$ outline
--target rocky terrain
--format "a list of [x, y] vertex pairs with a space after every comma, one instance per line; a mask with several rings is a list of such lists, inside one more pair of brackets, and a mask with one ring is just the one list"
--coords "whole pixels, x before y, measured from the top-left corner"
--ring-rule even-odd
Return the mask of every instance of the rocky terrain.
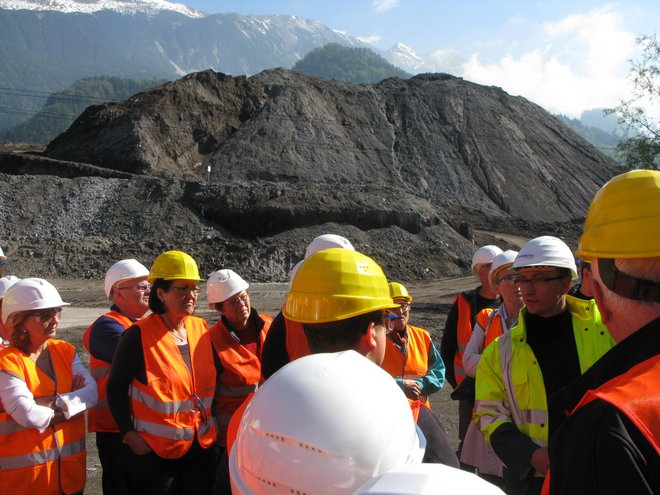
[[434, 279], [465, 274], [476, 245], [499, 240], [481, 231], [528, 236], [553, 234], [575, 243], [590, 199], [601, 184], [617, 172], [612, 162], [537, 105], [493, 87], [484, 87], [444, 74], [417, 76], [409, 80], [389, 79], [374, 85], [356, 85], [318, 79], [278, 68], [250, 77], [232, 77], [206, 70], [139, 94], [121, 103], [89, 107], [71, 127], [40, 152], [32, 149], [0, 151], [0, 201], [3, 207], [0, 244], [10, 257], [9, 270], [19, 275], [71, 278], [97, 278], [116, 259], [131, 256], [148, 264], [160, 251], [176, 248], [193, 254], [205, 274], [221, 267], [232, 267], [252, 281], [287, 281], [289, 268], [302, 257], [306, 244], [317, 234], [332, 232], [347, 236], [356, 247], [381, 263], [389, 277], [405, 280]]

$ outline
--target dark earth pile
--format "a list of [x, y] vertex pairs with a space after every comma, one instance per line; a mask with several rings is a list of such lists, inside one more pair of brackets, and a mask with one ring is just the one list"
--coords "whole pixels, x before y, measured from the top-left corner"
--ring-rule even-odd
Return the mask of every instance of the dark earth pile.
[[481, 86], [447, 75], [423, 75], [408, 80], [390, 79], [375, 85], [356, 85], [318, 79], [284, 70], [269, 70], [250, 78], [225, 76], [208, 70], [139, 94], [124, 102], [91, 107], [44, 151], [0, 152], [1, 247], [11, 256], [12, 271], [21, 276], [99, 277], [113, 260], [131, 256], [149, 264], [155, 255], [166, 249], [182, 249], [196, 257], [204, 273], [229, 266], [253, 281], [286, 281], [289, 268], [303, 255], [306, 244], [317, 234], [332, 232], [347, 236], [358, 249], [378, 259], [390, 278], [409, 280], [464, 275], [476, 245], [492, 240], [478, 230], [530, 236], [553, 233], [574, 244], [590, 199], [599, 186], [617, 172], [612, 162], [541, 108], [520, 97], [512, 97], [498, 88]]

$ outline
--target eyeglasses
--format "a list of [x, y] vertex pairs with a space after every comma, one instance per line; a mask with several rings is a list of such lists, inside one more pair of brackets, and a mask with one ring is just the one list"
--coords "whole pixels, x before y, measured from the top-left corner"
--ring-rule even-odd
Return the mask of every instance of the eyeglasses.
[[3, 258], [0, 258], [0, 266], [4, 265], [5, 263], [6, 265], [7, 259]]
[[511, 274], [497, 279], [496, 281], [498, 284], [503, 282], [504, 281], [509, 281], [514, 283], [514, 284], [518, 283], [518, 281], [520, 278], [520, 276], [516, 274]]
[[130, 288], [134, 288], [141, 292], [145, 292], [149, 290], [151, 288], [150, 284], [146, 283], [139, 283], [141, 284], [136, 284], [119, 287], [116, 289], [121, 290]]
[[394, 326], [395, 320], [399, 319], [398, 315], [392, 314], [386, 314], [388, 315], [383, 315], [376, 318], [379, 320], [384, 320], [385, 322], [384, 326], [385, 326], [387, 333], [388, 333], [394, 330]]
[[512, 282], [520, 286], [525, 286], [530, 285], [535, 288], [543, 284], [548, 283], [555, 280], [559, 280], [567, 278], [568, 277], [564, 275], [552, 277], [542, 277], [527, 279], [520, 277], [515, 278]]
[[234, 308], [238, 307], [239, 303], [241, 303], [246, 306], [247, 306], [250, 299], [248, 291], [243, 294], [238, 295], [234, 298], [230, 300], [226, 301], [226, 304], [231, 307]]
[[60, 316], [61, 318], [62, 308], [52, 308], [43, 311], [37, 312], [31, 312], [26, 315], [29, 317], [35, 317], [39, 319], [42, 324], [50, 322], [56, 315], [59, 320]]
[[168, 290], [176, 292], [177, 294], [181, 296], [185, 296], [191, 293], [195, 296], [199, 294], [200, 290], [201, 289], [197, 286], [187, 286], [183, 287], [170, 287]]

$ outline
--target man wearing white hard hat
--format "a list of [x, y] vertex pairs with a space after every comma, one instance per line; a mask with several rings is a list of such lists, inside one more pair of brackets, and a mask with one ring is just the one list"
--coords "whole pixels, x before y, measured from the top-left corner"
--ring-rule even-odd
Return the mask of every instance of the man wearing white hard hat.
[[9, 330], [7, 329], [2, 321], [2, 303], [5, 294], [8, 288], [15, 283], [21, 279], [10, 275], [0, 278], [0, 339], [1, 337], [0, 345], [0, 349], [6, 348], [9, 344], [9, 336], [10, 338]]
[[102, 469], [102, 486], [104, 495], [117, 495], [131, 493], [124, 470], [124, 461], [127, 447], [123, 442], [117, 425], [108, 407], [106, 386], [114, 353], [124, 331], [147, 312], [150, 289], [150, 284], [146, 281], [150, 271], [135, 259], [124, 259], [113, 264], [106, 272], [104, 283], [104, 291], [106, 296], [112, 303], [110, 311], [99, 317], [83, 334], [83, 343], [90, 355], [90, 367], [98, 385], [99, 401], [96, 407], [89, 411], [88, 418], [89, 432], [96, 432], [96, 441]]
[[251, 305], [248, 283], [239, 275], [231, 269], [221, 269], [211, 274], [206, 282], [207, 301], [211, 309], [215, 309], [222, 318], [209, 330], [214, 349], [222, 366], [220, 377], [220, 394], [215, 401], [213, 407], [218, 435], [217, 443], [220, 448], [221, 461], [216, 479], [215, 493], [226, 493], [229, 488], [224, 457], [227, 443], [227, 429], [231, 417], [249, 395], [255, 392], [262, 382], [261, 364], [260, 360], [264, 343], [273, 318], [267, 314], [259, 314]]
[[[275, 317], [264, 345], [262, 357], [262, 372], [265, 380], [286, 364], [298, 358], [309, 354], [310, 350], [301, 325], [285, 318], [281, 310]], [[314, 238], [306, 248], [304, 259], [298, 262], [292, 269], [290, 275], [290, 283], [291, 283], [303, 261], [317, 252], [332, 248], [339, 248], [354, 251], [354, 247], [348, 239], [336, 234], [323, 234]]]
[[570, 248], [557, 237], [543, 236], [531, 240], [519, 251], [512, 268], [518, 272], [514, 282], [518, 284], [525, 304], [515, 326], [484, 350], [476, 372], [476, 401], [474, 418], [489, 443], [504, 465], [505, 492], [515, 494], [540, 493], [549, 462], [548, 442], [563, 420], [563, 412], [548, 409], [547, 397], [579, 376], [592, 366], [614, 343], [593, 301], [579, 300], [567, 295], [571, 286], [571, 280], [577, 278], [575, 260]]
[[474, 403], [474, 379], [466, 376], [463, 367], [463, 355], [476, 321], [476, 315], [485, 308], [495, 308], [498, 304], [497, 294], [491, 288], [488, 277], [493, 260], [502, 251], [499, 247], [492, 245], [486, 245], [479, 248], [473, 256], [471, 264], [471, 273], [479, 278], [480, 285], [472, 290], [460, 293], [454, 300], [446, 320], [440, 347], [440, 354], [445, 365], [445, 379], [454, 389], [450, 397], [459, 402], [459, 426], [458, 430], [459, 442], [458, 455], [460, 459], [464, 437], [471, 420]]

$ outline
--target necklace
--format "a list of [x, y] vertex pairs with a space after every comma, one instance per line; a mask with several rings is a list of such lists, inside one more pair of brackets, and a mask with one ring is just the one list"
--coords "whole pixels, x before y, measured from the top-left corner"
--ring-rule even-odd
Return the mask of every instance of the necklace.
[[185, 342], [185, 338], [183, 338], [174, 333], [174, 331], [172, 330], [170, 330], [170, 334], [176, 339], [180, 342], [183, 343]]

